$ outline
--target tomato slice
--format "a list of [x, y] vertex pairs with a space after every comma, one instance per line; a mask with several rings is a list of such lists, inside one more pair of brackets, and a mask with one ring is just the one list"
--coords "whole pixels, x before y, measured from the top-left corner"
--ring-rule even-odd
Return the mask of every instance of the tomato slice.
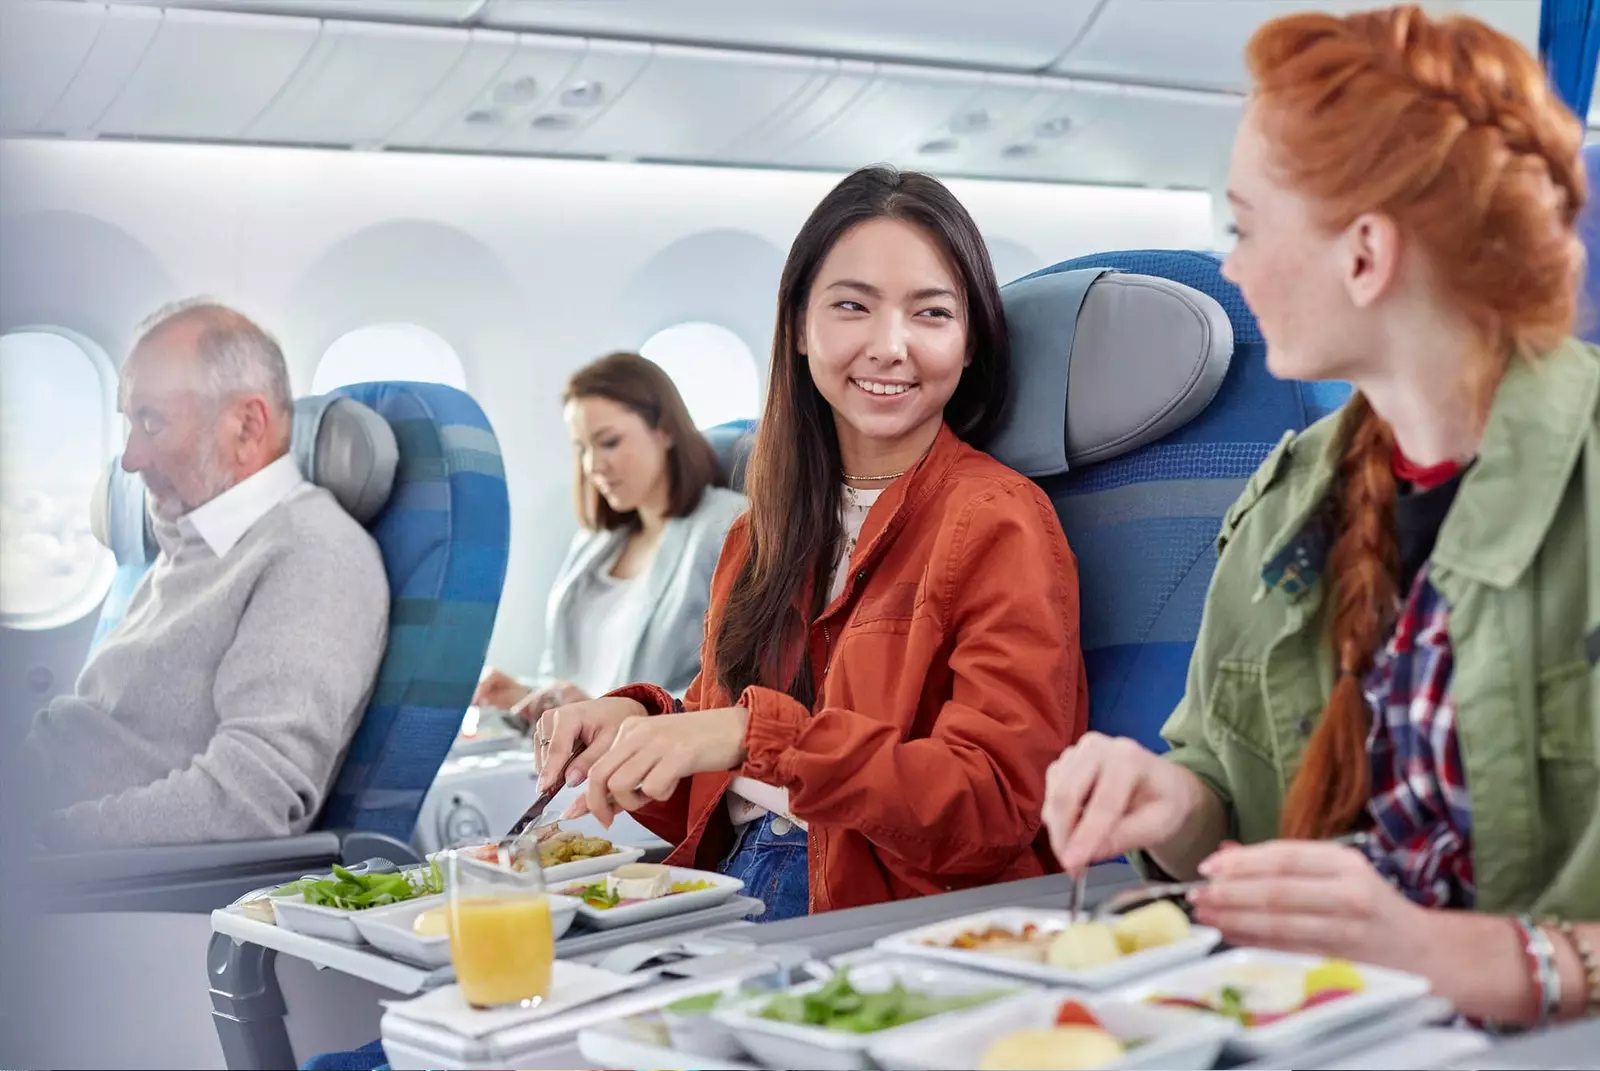
[[1102, 1025], [1088, 1009], [1079, 1002], [1070, 1000], [1062, 1003], [1058, 1011], [1056, 1022], [1057, 1026], [1081, 1025], [1104, 1029]]

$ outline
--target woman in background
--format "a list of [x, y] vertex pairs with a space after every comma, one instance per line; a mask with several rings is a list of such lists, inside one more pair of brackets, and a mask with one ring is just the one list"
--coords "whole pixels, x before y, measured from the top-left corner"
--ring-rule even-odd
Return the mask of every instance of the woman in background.
[[[1352, 382], [1358, 391], [1342, 411], [1279, 446], [1229, 513], [1184, 698], [1163, 731], [1173, 750], [1157, 757], [1131, 741], [1088, 735], [1053, 767], [1046, 817], [1060, 862], [1070, 871], [1129, 850], [1177, 878], [1209, 877], [1192, 896], [1197, 917], [1235, 944], [1281, 948], [1415, 971], [1468, 1017], [1532, 1025], [1600, 1010], [1600, 721], [1592, 642], [1600, 597], [1600, 352], [1570, 338], [1584, 257], [1574, 226], [1586, 197], [1580, 121], [1555, 97], [1538, 62], [1515, 41], [1468, 17], [1433, 19], [1412, 6], [1343, 17], [1302, 13], [1258, 29], [1246, 55], [1256, 85], [1234, 148], [1229, 188], [1239, 239], [1224, 268], [1258, 318], [1275, 375]], [[1352, 830], [1368, 834], [1364, 850], [1331, 842]]]
[[942, 184], [927, 175], [869, 167], [846, 178], [816, 207], [793, 243], [782, 275], [768, 397], [746, 475], [751, 509], [734, 527], [714, 579], [702, 673], [680, 702], [652, 683], [551, 712], [540, 722], [540, 758], [546, 787], [565, 769], [569, 785], [588, 779], [586, 803], [603, 823], [623, 808], [676, 848], [669, 861], [738, 876], [773, 920], [1040, 875], [1052, 865], [1039, 820], [1049, 759], [1087, 726], [1087, 696], [1079, 644], [1077, 569], [1052, 504], [1037, 486], [980, 451], [998, 425], [1008, 395], [1010, 351], [1002, 303], [982, 238], [969, 214]]
[[711, 578], [729, 527], [746, 506], [744, 497], [728, 489], [713, 448], [695, 427], [674, 382], [657, 365], [634, 353], [613, 353], [581, 369], [570, 380], [562, 398], [575, 452], [574, 496], [580, 525], [548, 597], [545, 646], [536, 679], [525, 683], [491, 667], [473, 697], [476, 704], [506, 710], [516, 708], [531, 724], [547, 709], [602, 694], [636, 679], [659, 680], [670, 693], [681, 696], [697, 673]]

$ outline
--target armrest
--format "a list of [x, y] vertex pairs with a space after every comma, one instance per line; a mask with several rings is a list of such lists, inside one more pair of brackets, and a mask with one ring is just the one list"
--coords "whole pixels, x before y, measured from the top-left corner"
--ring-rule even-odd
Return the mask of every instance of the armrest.
[[334, 832], [318, 832], [292, 837], [250, 841], [143, 847], [36, 857], [34, 865], [52, 911], [132, 911], [205, 912], [227, 905], [245, 893], [261, 887], [288, 882], [309, 873], [324, 871], [341, 858], [341, 840]]

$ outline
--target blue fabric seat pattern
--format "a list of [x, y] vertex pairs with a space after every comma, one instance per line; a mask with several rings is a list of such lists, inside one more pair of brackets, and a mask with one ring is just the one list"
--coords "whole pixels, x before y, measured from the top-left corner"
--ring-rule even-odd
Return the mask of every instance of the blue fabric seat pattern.
[[408, 841], [424, 797], [457, 734], [483, 666], [505, 578], [509, 544], [509, 502], [500, 449], [487, 417], [469, 395], [445, 385], [386, 381], [354, 385], [338, 391], [375, 410], [392, 426], [398, 444], [398, 463], [391, 498], [369, 526], [382, 554], [392, 593], [388, 644], [371, 700], [318, 822], [319, 829], [375, 831]]
[[1223, 514], [1286, 429], [1301, 430], [1341, 405], [1350, 393], [1344, 384], [1308, 384], [1274, 379], [1266, 369], [1264, 340], [1238, 289], [1221, 277], [1217, 255], [1191, 251], [1126, 251], [1081, 257], [1035, 272], [1035, 276], [1098, 266], [1165, 278], [1193, 287], [1219, 301], [1232, 322], [1236, 349], [1226, 377], [1214, 401], [1190, 423], [1161, 440], [1119, 458], [1039, 481], [1054, 503], [1079, 563], [1082, 641], [1089, 681], [1091, 728], [1103, 733], [1131, 737], [1156, 750], [1166, 750], [1158, 732], [1182, 696], [1205, 597], [1216, 561], [1214, 543]]

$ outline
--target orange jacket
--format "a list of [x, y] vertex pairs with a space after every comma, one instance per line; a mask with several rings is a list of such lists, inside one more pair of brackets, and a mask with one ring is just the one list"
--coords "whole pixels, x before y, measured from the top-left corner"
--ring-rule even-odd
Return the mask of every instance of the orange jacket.
[[[810, 910], [814, 913], [1037, 876], [1055, 867], [1040, 827], [1046, 768], [1086, 728], [1088, 699], [1079, 640], [1077, 567], [1050, 501], [1034, 483], [963, 443], [946, 427], [922, 463], [886, 489], [865, 520], [845, 590], [810, 629], [809, 652], [819, 695], [812, 711], [777, 689], [750, 687], [735, 702], [704, 672], [691, 684], [682, 706], [689, 710], [739, 705], [749, 710], [744, 775], [789, 789], [791, 812], [809, 823]], [[713, 870], [731, 845], [733, 830], [724, 799], [732, 772], [695, 775], [669, 800], [643, 808], [634, 817], [676, 847], [668, 862]], [[703, 665], [710, 665], [717, 621], [749, 548], [745, 517], [730, 532], [713, 578]], [[673, 697], [655, 686], [635, 685], [615, 693], [637, 699], [653, 714], [672, 711]]]

